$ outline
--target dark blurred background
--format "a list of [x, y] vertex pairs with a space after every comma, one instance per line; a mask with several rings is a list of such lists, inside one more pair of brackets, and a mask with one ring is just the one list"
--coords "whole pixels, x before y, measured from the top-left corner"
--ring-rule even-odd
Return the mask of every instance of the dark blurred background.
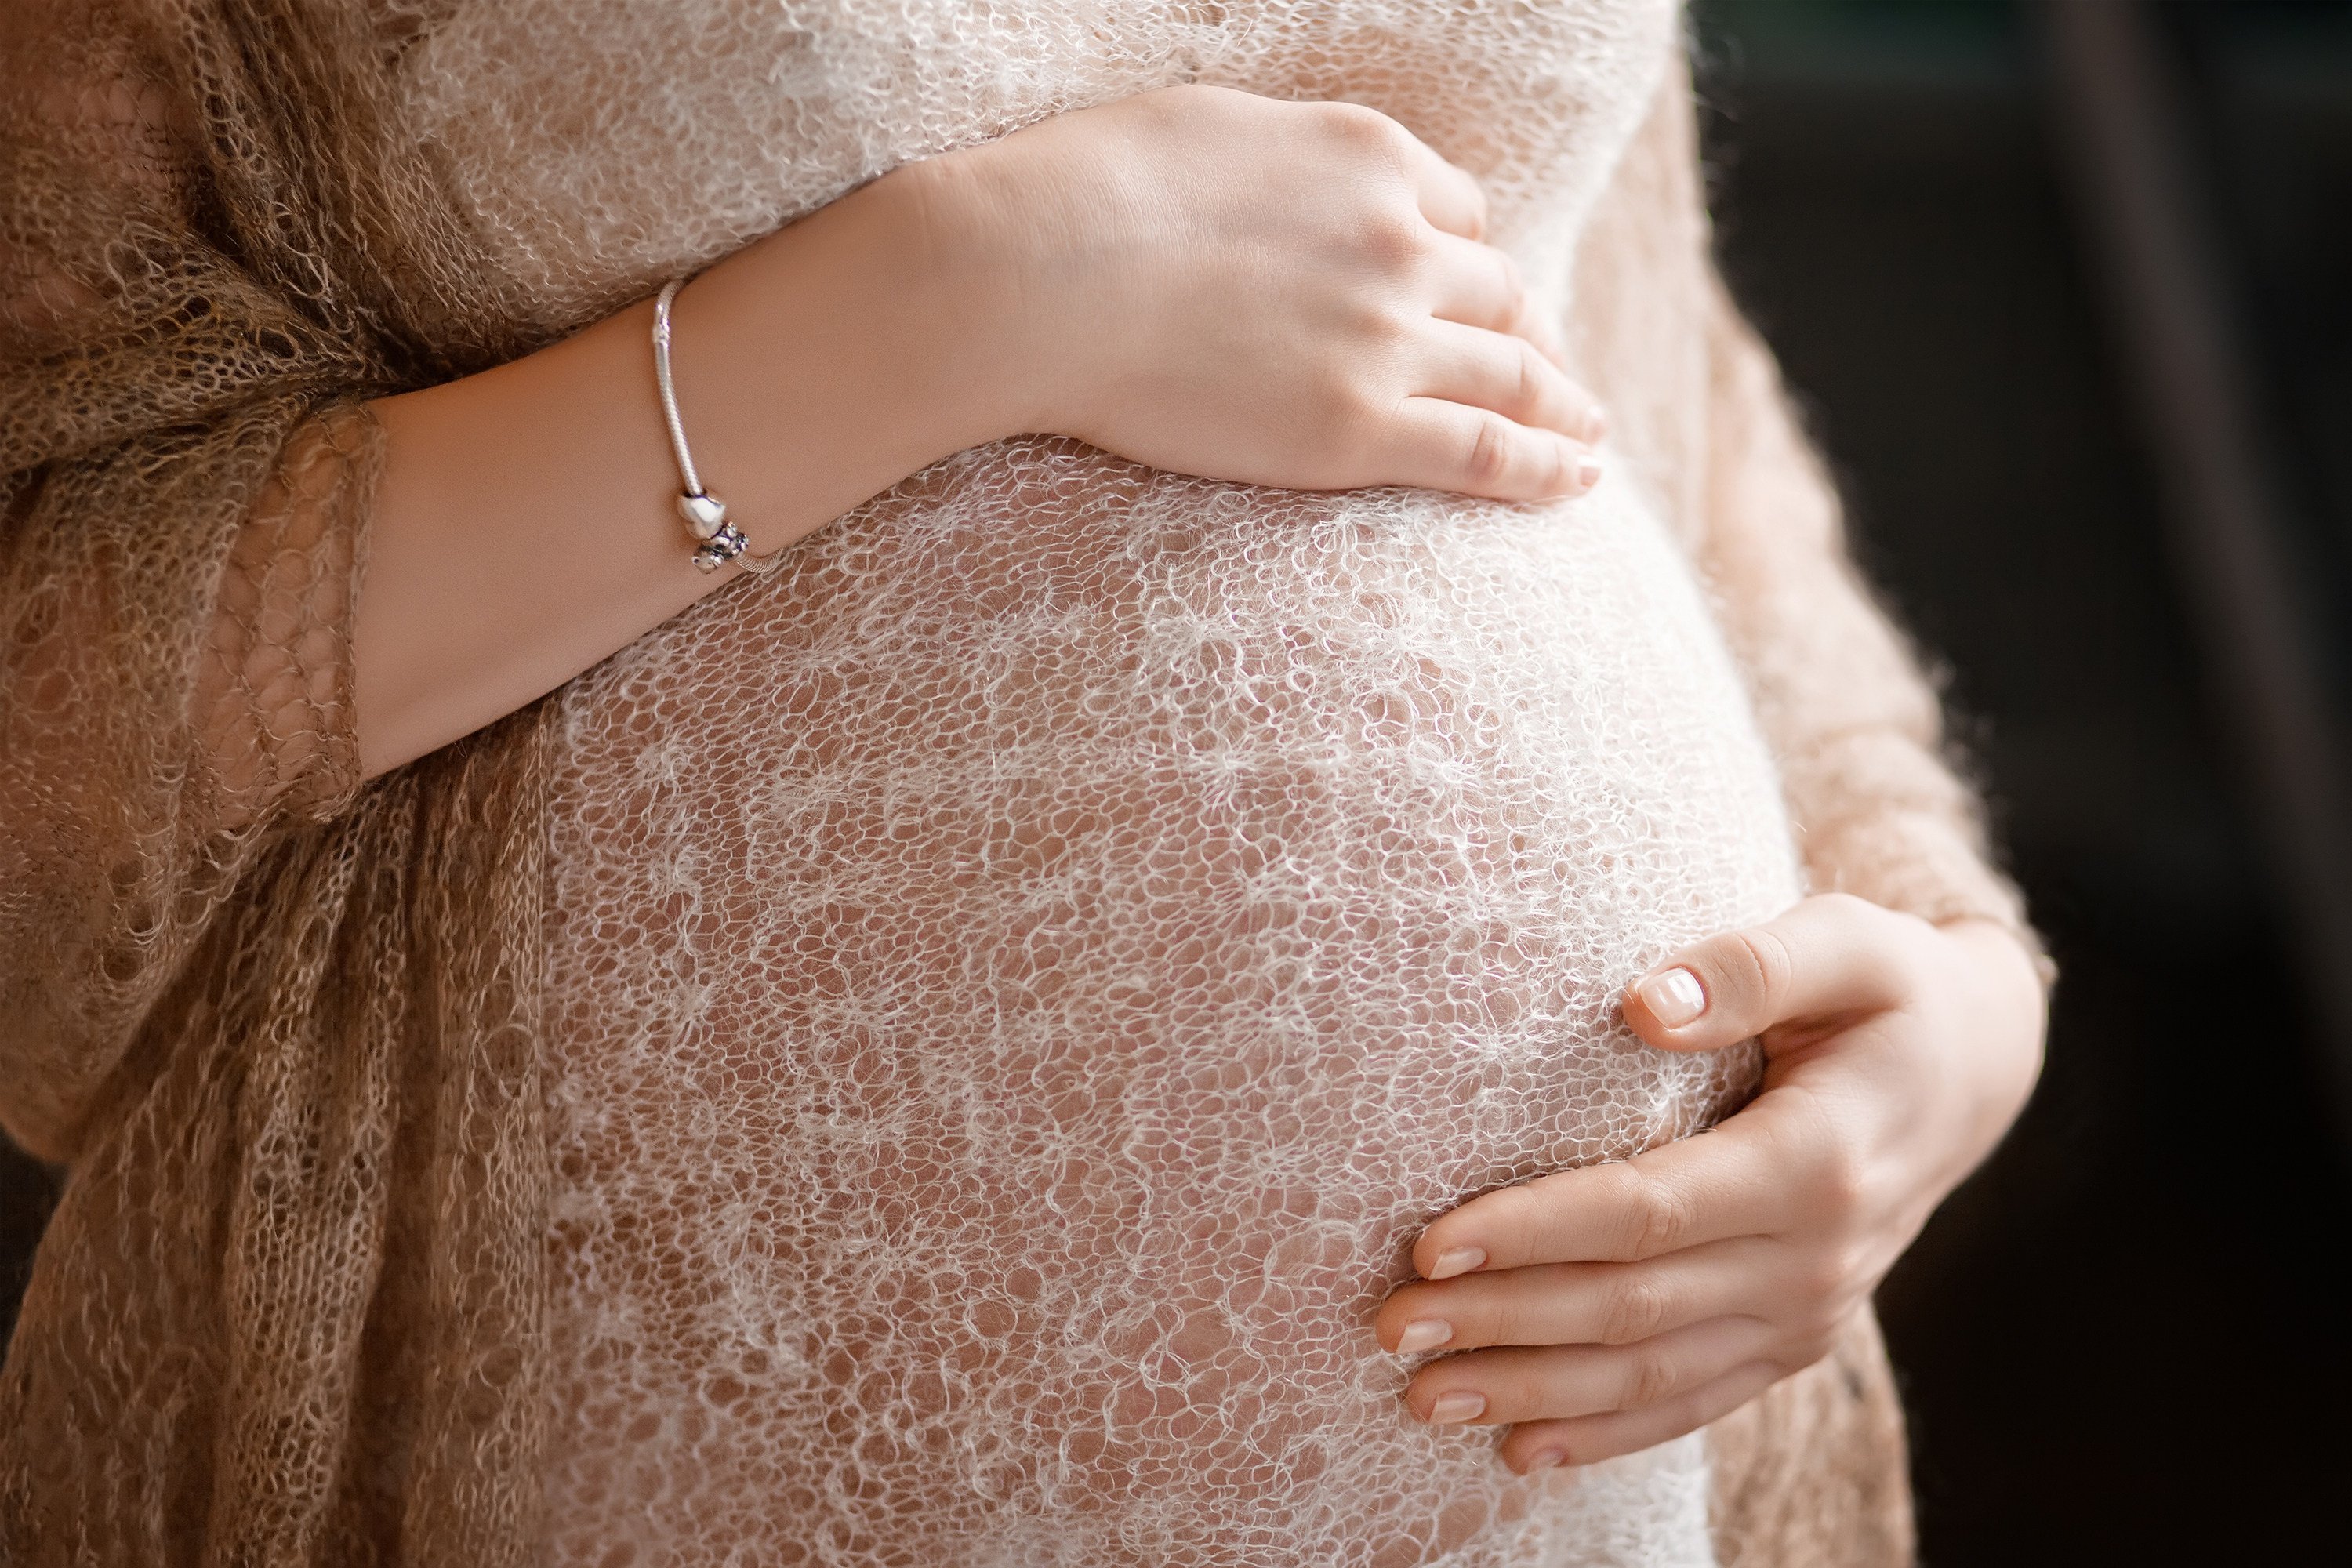
[[[2346, 1559], [2337, 1490], [2352, 1473], [2352, 1362], [2335, 1251], [2351, 1235], [2352, 1043], [2322, 995], [2352, 958], [2324, 942], [2333, 873], [2294, 806], [2295, 757], [2261, 721], [2244, 648], [2260, 644], [2300, 658], [2307, 721], [2344, 713], [2352, 563], [2352, 1], [2219, 0], [2126, 6], [2167, 89], [2152, 156], [2208, 244], [2194, 280], [2246, 383], [2228, 391], [2252, 426], [2259, 516], [2216, 514], [2213, 489], [2181, 484], [2183, 451], [2203, 452], [2214, 421], [2166, 424], [2161, 312], [2133, 314], [2125, 268], [2164, 247], [2101, 218], [2101, 168], [2069, 107], [2109, 70], [2096, 43], [2058, 37], [2053, 14], [2098, 0], [1702, 0], [1694, 18], [1722, 250], [1736, 290], [1778, 350], [1850, 499], [1857, 552], [1948, 679], [1959, 732], [1987, 783], [2010, 857], [2062, 966], [2046, 1078], [2022, 1124], [1890, 1279], [1880, 1301], [1911, 1409], [1925, 1559], [1933, 1568]], [[0, 1334], [53, 1191], [47, 1174], [0, 1145]], [[2292, 593], [2271, 604], [2211, 592], [2214, 529], [2257, 537]]]
[[[2100, 226], [2068, 98], [2084, 90], [2049, 13], [2091, 0], [1703, 0], [1696, 16], [1721, 250], [1735, 289], [1776, 348], [1848, 495], [1857, 553], [1949, 681], [1961, 738], [1976, 756], [2012, 862], [2061, 966], [2045, 1081], [2007, 1146], [1945, 1210], [1883, 1290], [1880, 1304], [1911, 1409], [1924, 1555], [1933, 1567], [2352, 1561], [2340, 1506], [2352, 1473], [2352, 1360], [2338, 1249], [2351, 1237], [2347, 1122], [2276, 847], [2276, 790], [2249, 754], [2225, 628], [2199, 624], [2200, 563], [2183, 556], [2168, 444], [2200, 437], [2151, 421], [2146, 365]], [[2342, 705], [2352, 531], [2352, 5], [2206, 0], [2136, 10], [2169, 83], [2174, 177], [2211, 241], [2208, 290], [2243, 361], [2275, 502], [2266, 521], [2294, 588], [2310, 683], [2330, 720]]]

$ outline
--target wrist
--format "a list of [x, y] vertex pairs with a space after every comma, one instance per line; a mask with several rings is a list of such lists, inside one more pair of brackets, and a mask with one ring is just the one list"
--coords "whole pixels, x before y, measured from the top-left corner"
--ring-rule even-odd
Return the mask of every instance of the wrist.
[[673, 314], [678, 397], [698, 466], [761, 552], [787, 544], [948, 455], [1015, 431], [986, 328], [965, 306], [960, 280], [940, 260], [924, 207], [893, 175], [866, 185], [710, 268], [677, 293]]
[[1937, 928], [1968, 956], [1969, 989], [1980, 1025], [1971, 1033], [1979, 1045], [1975, 1054], [1985, 1116], [1994, 1142], [2021, 1110], [2039, 1077], [2042, 1062], [2047, 1005], [2037, 952], [2008, 924], [1985, 917], [1966, 917], [1943, 923]]
[[1963, 942], [1990, 967], [2014, 978], [2020, 965], [2036, 1001], [2037, 1011], [2046, 1010], [2047, 996], [2055, 976], [2055, 967], [2032, 930], [1987, 914], [1969, 914], [1956, 916], [1933, 922], [1938, 931]]
[[1025, 196], [1020, 150], [997, 142], [908, 163], [868, 188], [889, 205], [892, 222], [947, 347], [943, 359], [959, 366], [959, 417], [976, 435], [966, 446], [1024, 432], [1056, 428], [1051, 410], [1062, 405], [1061, 375], [1046, 351], [1048, 340], [1028, 315], [1028, 303], [1056, 292], [1036, 277], [1032, 233], [1038, 218]]
[[1938, 929], [1950, 932], [1965, 927], [2004, 937], [2025, 959], [2046, 1002], [2057, 976], [2057, 968], [2037, 931], [2018, 918], [2005, 918], [1989, 913], [1976, 912], [1949, 915], [1930, 920]]

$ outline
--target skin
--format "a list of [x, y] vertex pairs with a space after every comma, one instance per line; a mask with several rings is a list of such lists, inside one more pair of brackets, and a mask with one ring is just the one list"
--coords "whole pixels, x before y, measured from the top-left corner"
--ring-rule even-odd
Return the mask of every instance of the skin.
[[1623, 1016], [1646, 1043], [1669, 1050], [1708, 1050], [1759, 1037], [1768, 1062], [1759, 1097], [1710, 1132], [1619, 1163], [1562, 1173], [1479, 1197], [1433, 1222], [1417, 1241], [1412, 1260], [1423, 1279], [1399, 1289], [1378, 1312], [1374, 1331], [1384, 1348], [1447, 1351], [1412, 1379], [1405, 1401], [1423, 1420], [1508, 1424], [1501, 1458], [1521, 1472], [1630, 1453], [1698, 1428], [1823, 1356], [1943, 1198], [1990, 1152], [2021, 1108], [2040, 1070], [2044, 1010], [2041, 982], [2021, 945], [2003, 928], [1973, 919], [1939, 927], [1846, 895], [1823, 895], [1762, 926], [1718, 936], [1677, 954], [1628, 988]]
[[[782, 548], [951, 452], [1025, 431], [1063, 433], [1160, 468], [1299, 489], [1414, 485], [1512, 501], [1577, 494], [1596, 480], [1600, 410], [1566, 375], [1507, 257], [1483, 242], [1486, 208], [1475, 182], [1376, 111], [1188, 86], [1053, 119], [988, 145], [902, 167], [718, 264], [680, 291], [673, 316], [679, 401], [698, 463], [759, 552]], [[1516, 1468], [1590, 1461], [1687, 1432], [1820, 1357], [1939, 1201], [1988, 1152], [2020, 1108], [2039, 1066], [2042, 992], [2022, 948], [1991, 925], [1932, 926], [1844, 897], [1678, 955], [1708, 1002], [1700, 1017], [1670, 1026], [1638, 985], [1625, 1004], [1633, 1028], [1664, 1049], [1713, 1049], [1760, 1034], [1770, 1059], [1764, 1094], [1715, 1131], [1617, 1165], [1563, 1173], [1477, 1199], [1431, 1225], [1414, 1253], [1422, 1275], [1381, 1310], [1378, 1340], [1445, 1351], [1407, 1391], [1417, 1416], [1511, 1424], [1502, 1456]], [[371, 775], [436, 749], [539, 698], [733, 578], [697, 573], [669, 507], [679, 487], [653, 389], [646, 303], [508, 366], [376, 404], [387, 447], [353, 633], [360, 750]], [[486, 550], [529, 556], [468, 570]]]
[[[1279, 102], [1226, 89], [1186, 87], [1060, 117], [985, 146], [905, 166], [734, 255], [681, 289], [672, 313], [679, 405], [698, 466], [759, 552], [784, 546], [950, 453], [1022, 432], [1065, 433], [1160, 468], [1300, 489], [1412, 484], [1509, 501], [1576, 494], [1598, 479], [1586, 445], [1601, 433], [1595, 404], [1546, 354], [1510, 258], [1482, 241], [1486, 204], [1475, 182], [1382, 115], [1356, 106]], [[509, 365], [374, 405], [387, 444], [353, 637], [362, 763], [372, 775], [449, 742], [551, 690], [736, 575], [698, 574], [670, 506], [680, 487], [653, 388], [648, 302]], [[499, 555], [495, 570], [450, 570]]]

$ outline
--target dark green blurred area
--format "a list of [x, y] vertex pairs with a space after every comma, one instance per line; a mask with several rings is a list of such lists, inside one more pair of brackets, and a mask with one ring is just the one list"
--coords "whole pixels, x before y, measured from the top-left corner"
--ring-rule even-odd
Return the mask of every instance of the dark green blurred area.
[[[2027, 11], [1991, 0], [1706, 0], [1695, 16], [1720, 234], [1734, 287], [1777, 348], [1850, 497], [1857, 552], [1949, 680], [1961, 736], [1979, 763], [2005, 841], [2063, 970], [2043, 1089], [2001, 1154], [1941, 1215], [1883, 1292], [1882, 1307], [1912, 1408], [1925, 1555], [1932, 1568], [2338, 1561], [2352, 1373], [2336, 1256], [2352, 1231], [2341, 1130], [2326, 1116], [2316, 1058], [2242, 790], [2166, 554], [2146, 435], [2119, 384], [2114, 324], [2054, 157], [2048, 70]], [[2337, 694], [2352, 689], [2352, 4], [2212, 0], [2153, 8], [2190, 96], [2200, 178], [2218, 205], [2233, 292], [2285, 473], [2293, 547], [2326, 636], [2317, 653]], [[0, 1333], [51, 1196], [47, 1177], [0, 1147]]]
[[[2344, 1560], [2337, 1505], [2352, 1451], [2340, 1414], [2352, 1392], [2336, 1253], [2351, 1231], [2341, 1131], [2326, 1116], [2316, 1057], [2241, 784], [2166, 551], [2147, 435], [2119, 379], [2116, 322], [2057, 161], [2049, 63], [2030, 11], [1978, 0], [1710, 0], [1696, 16], [1722, 251], [1736, 290], [1777, 348], [1849, 497], [1858, 554], [1938, 663], [2012, 858], [2063, 968], [2043, 1089], [2001, 1154], [1945, 1210], [1881, 1295], [1912, 1411], [1925, 1560], [1935, 1568]], [[2211, 200], [2289, 500], [2288, 543], [2324, 633], [2317, 652], [2343, 713], [2352, 553], [2352, 5], [2214, 1], [2150, 8], [2187, 96], [2197, 181]]]

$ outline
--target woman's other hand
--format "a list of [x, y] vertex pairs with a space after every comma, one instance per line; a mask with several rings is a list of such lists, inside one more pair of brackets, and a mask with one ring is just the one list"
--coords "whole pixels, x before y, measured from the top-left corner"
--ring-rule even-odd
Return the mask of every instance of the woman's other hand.
[[1989, 1153], [2022, 1107], [2039, 1070], [2045, 1011], [2041, 985], [2024, 948], [2000, 926], [1971, 920], [1939, 927], [1842, 894], [1812, 898], [1771, 923], [1708, 940], [1675, 956], [1629, 988], [1623, 1014], [1644, 1041], [1672, 1050], [1714, 1049], [1759, 1037], [1769, 1063], [1760, 1096], [1712, 1131], [1618, 1163], [1570, 1171], [1486, 1194], [1433, 1222], [1413, 1250], [1420, 1280], [1398, 1289], [1377, 1315], [1378, 1339], [1391, 1351], [1454, 1351], [1418, 1372], [1405, 1399], [1423, 1420], [1511, 1424], [1501, 1455], [1517, 1470], [1588, 1462], [1647, 1447], [1711, 1422], [1824, 1355], [1943, 1197]]
[[1280, 101], [1223, 89], [1184, 86], [1054, 118], [1000, 141], [902, 170], [919, 182], [943, 269], [961, 279], [968, 318], [1000, 338], [995, 362], [1020, 427], [1070, 435], [1160, 468], [1291, 489], [1332, 489], [1402, 483], [1504, 500], [1530, 500], [1580, 492], [1598, 476], [1587, 448], [1601, 431], [1593, 399], [1562, 374], [1510, 257], [1484, 242], [1486, 207], [1477, 183], [1383, 114], [1357, 105]]

